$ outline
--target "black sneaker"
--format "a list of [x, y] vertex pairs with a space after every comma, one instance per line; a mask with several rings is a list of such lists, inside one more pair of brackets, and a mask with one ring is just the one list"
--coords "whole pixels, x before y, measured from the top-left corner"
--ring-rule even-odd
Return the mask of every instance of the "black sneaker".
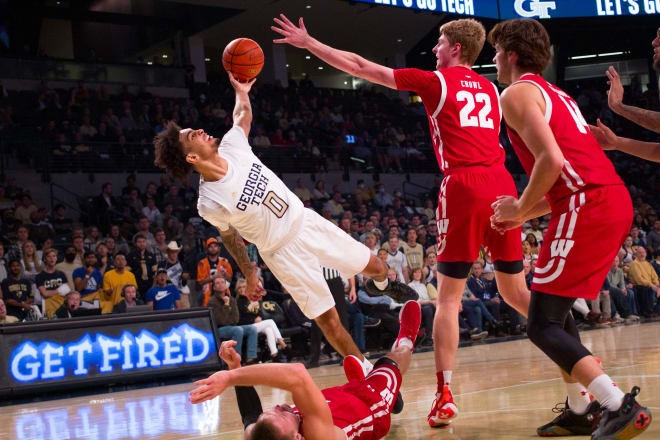
[[573, 412], [568, 405], [567, 400], [565, 404], [560, 403], [555, 406], [552, 411], [559, 414], [554, 420], [538, 428], [537, 429], [537, 434], [542, 437], [568, 436], [575, 435], [590, 435], [597, 425], [600, 418], [601, 410], [600, 404], [594, 400], [588, 406], [585, 414], [579, 415]]
[[380, 325], [381, 323], [381, 319], [376, 318], [368, 316], [365, 316], [364, 324], [363, 325], [365, 328], [376, 327]]
[[616, 411], [605, 410], [601, 418], [597, 428], [592, 434], [591, 440], [627, 440], [635, 437], [647, 429], [653, 419], [649, 409], [640, 405], [636, 400], [635, 397], [641, 390], [636, 386], [632, 388], [631, 392], [625, 395], [621, 407]]
[[385, 295], [390, 296], [396, 303], [405, 304], [408, 300], [417, 301], [419, 297], [416, 291], [405, 284], [398, 281], [394, 281], [388, 280], [388, 286], [383, 290], [378, 289], [375, 285], [373, 279], [369, 279], [365, 284], [364, 289], [369, 296], [375, 297]]
[[404, 406], [404, 402], [401, 393], [399, 392], [396, 399], [395, 403], [392, 408], [392, 414], [398, 414], [402, 412]]

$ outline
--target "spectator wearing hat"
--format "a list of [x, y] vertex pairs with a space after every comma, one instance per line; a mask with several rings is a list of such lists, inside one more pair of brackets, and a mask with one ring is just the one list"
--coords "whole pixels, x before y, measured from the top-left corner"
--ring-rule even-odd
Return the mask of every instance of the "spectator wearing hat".
[[166, 269], [158, 269], [156, 275], [156, 285], [148, 290], [146, 296], [146, 304], [152, 306], [154, 310], [166, 310], [181, 309], [182, 307], [179, 289], [172, 284], [168, 284], [168, 274]]
[[201, 286], [203, 296], [202, 305], [206, 307], [212, 291], [212, 283], [215, 278], [222, 277], [231, 281], [233, 274], [233, 270], [228, 260], [219, 256], [220, 246], [218, 239], [213, 237], [207, 239], [206, 244], [207, 252], [206, 257], [199, 261], [197, 268], [197, 283]]
[[128, 307], [133, 307], [138, 305], [142, 305], [145, 303], [137, 298], [137, 287], [132, 284], [125, 284], [122, 289], [121, 294], [124, 299], [115, 305], [112, 310], [112, 313], [125, 313], [128, 311]]
[[159, 264], [158, 269], [166, 269], [168, 276], [168, 282], [172, 284], [178, 288], [181, 294], [181, 298], [182, 308], [190, 308], [190, 289], [187, 283], [190, 277], [189, 272], [184, 267], [182, 263], [179, 259], [179, 255], [182, 247], [178, 245], [176, 241], [170, 241], [167, 246], [166, 251], [167, 255], [167, 259]]

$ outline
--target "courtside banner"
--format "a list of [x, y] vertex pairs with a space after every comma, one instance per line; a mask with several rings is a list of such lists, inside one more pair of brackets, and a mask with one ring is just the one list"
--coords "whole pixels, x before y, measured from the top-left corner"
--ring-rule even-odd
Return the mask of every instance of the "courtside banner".
[[18, 394], [36, 394], [48, 390], [63, 389], [112, 383], [117, 384], [164, 377], [217, 370], [222, 366], [218, 357], [219, 342], [212, 313], [206, 308], [184, 310], [118, 314], [77, 318], [0, 326], [0, 398]]

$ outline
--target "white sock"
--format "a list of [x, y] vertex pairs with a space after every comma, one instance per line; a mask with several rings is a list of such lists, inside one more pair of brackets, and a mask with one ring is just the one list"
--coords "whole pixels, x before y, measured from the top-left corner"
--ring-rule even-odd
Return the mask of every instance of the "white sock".
[[402, 346], [408, 347], [412, 352], [414, 346], [412, 341], [408, 338], [403, 337], [405, 338], [398, 339], [394, 344], [392, 347], [392, 351], [393, 351]]
[[624, 396], [624, 394], [607, 374], [601, 374], [590, 383], [587, 390], [592, 394], [601, 405], [609, 410], [614, 411], [618, 410], [621, 406]]
[[452, 370], [444, 370], [442, 371], [443, 375], [444, 383], [443, 385], [450, 386], [452, 373]]
[[373, 280], [375, 286], [380, 290], [384, 290], [387, 288], [388, 284], [388, 278], [386, 278], [382, 281], [378, 281], [374, 279]]
[[579, 415], [585, 414], [588, 406], [590, 404], [590, 400], [588, 391], [578, 382], [576, 383], [566, 383], [567, 390], [568, 394], [568, 405], [573, 412]]
[[373, 369], [373, 365], [365, 356], [364, 359], [362, 362], [363, 369], [365, 374], [365, 378]]

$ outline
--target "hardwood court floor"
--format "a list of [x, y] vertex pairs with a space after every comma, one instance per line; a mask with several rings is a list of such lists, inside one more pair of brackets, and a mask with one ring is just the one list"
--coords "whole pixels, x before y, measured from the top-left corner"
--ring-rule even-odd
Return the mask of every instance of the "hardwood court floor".
[[[466, 440], [489, 439], [535, 439], [535, 428], [553, 418], [552, 407], [566, 397], [557, 369], [527, 339], [517, 341], [480, 345], [459, 349], [458, 364], [453, 375], [453, 391], [462, 414], [450, 429], [429, 429], [426, 423], [426, 416], [435, 392], [435, 375], [432, 353], [415, 354], [402, 388], [405, 405], [404, 411], [394, 417], [388, 439], [459, 439]], [[233, 390], [205, 404], [193, 406], [187, 402], [187, 394], [192, 388], [190, 384], [175, 385], [2, 407], [2, 422], [0, 426], [0, 439], [37, 440], [93, 439], [242, 439], [242, 428]], [[657, 419], [640, 439], [660, 439], [660, 322], [647, 324], [603, 329], [581, 333], [585, 345], [601, 358], [607, 371], [627, 393], [633, 385], [641, 386], [640, 400], [652, 409]], [[343, 370], [337, 365], [310, 370], [318, 384], [325, 387], [344, 383]], [[259, 389], [264, 407], [290, 400], [284, 391]]]

